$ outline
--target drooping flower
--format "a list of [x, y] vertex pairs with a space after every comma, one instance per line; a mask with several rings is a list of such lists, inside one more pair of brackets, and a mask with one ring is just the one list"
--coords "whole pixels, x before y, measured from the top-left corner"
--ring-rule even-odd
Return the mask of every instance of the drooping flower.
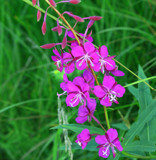
[[98, 71], [99, 73], [100, 69], [103, 74], [105, 71], [109, 71], [114, 70], [116, 66], [115, 63], [115, 62], [112, 58], [116, 57], [114, 56], [109, 56], [108, 58], [108, 51], [106, 46], [102, 46], [100, 47], [99, 48], [99, 53], [98, 51], [99, 56], [99, 60], [97, 64], [95, 64], [94, 69], [97, 73]]
[[75, 77], [72, 83], [70, 80], [67, 84], [68, 90], [68, 95], [66, 99], [66, 102], [67, 106], [74, 107], [78, 105], [79, 103], [83, 104], [84, 107], [86, 104], [86, 100], [90, 99], [89, 98], [89, 85], [86, 83], [85, 82], [83, 78], [81, 77]]
[[90, 99], [85, 107], [84, 106], [80, 106], [78, 112], [78, 117], [75, 119], [77, 123], [83, 123], [87, 121], [88, 119], [89, 123], [92, 119], [92, 117], [96, 108], [96, 100], [94, 99]]
[[86, 42], [83, 47], [81, 46], [77, 46], [72, 48], [72, 52], [73, 56], [77, 59], [76, 62], [76, 66], [78, 70], [82, 70], [88, 67], [89, 63], [91, 67], [94, 67], [94, 63], [97, 63], [99, 58], [99, 57], [96, 52], [96, 50], [94, 46], [91, 42]]
[[112, 102], [117, 103], [118, 103], [117, 98], [118, 97], [122, 97], [125, 92], [125, 88], [118, 84], [117, 83], [114, 78], [115, 77], [105, 75], [103, 80], [103, 84], [98, 86], [95, 86], [94, 89], [94, 94], [100, 99], [100, 103], [103, 105], [107, 106], [107, 107], [112, 105]]
[[87, 145], [88, 143], [91, 139], [91, 135], [88, 129], [84, 129], [84, 131], [83, 129], [81, 133], [77, 135], [77, 140], [75, 142], [79, 144], [77, 145], [80, 145], [83, 150]]
[[104, 158], [108, 158], [108, 157], [110, 153], [109, 147], [110, 149], [111, 147], [111, 149], [113, 153], [113, 155], [114, 159], [116, 154], [115, 147], [120, 151], [124, 150], [123, 149], [121, 145], [118, 137], [118, 133], [117, 133], [116, 129], [111, 128], [104, 134], [106, 135], [100, 135], [96, 136], [95, 141], [97, 142], [95, 143], [101, 144], [96, 148], [99, 148], [99, 156]]
[[54, 0], [49, 0], [50, 4], [55, 7], [56, 7], [56, 4]]

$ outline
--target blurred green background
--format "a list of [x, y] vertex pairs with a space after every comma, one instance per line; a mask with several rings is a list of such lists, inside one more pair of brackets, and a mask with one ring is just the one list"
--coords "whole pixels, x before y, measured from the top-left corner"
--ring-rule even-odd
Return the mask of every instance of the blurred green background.
[[[36, 14], [37, 10], [26, 4], [22, 0], [14, 1], [9, 0], [5, 1], [1, 1], [0, 10], [0, 160], [69, 160], [68, 153], [59, 149], [64, 143], [63, 135], [61, 130], [50, 130], [50, 128], [58, 125], [57, 108], [57, 92], [61, 93], [62, 91], [59, 86], [62, 80], [63, 73], [60, 74], [56, 69], [51, 59], [52, 50], [42, 50], [39, 46], [47, 43], [60, 42], [63, 37], [58, 37], [57, 33], [52, 33], [51, 28], [56, 26], [56, 22], [48, 17], [47, 20], [47, 32], [44, 37], [41, 32], [41, 27], [43, 19], [43, 14], [40, 22], [36, 23]], [[116, 55], [117, 59], [137, 74], [138, 70], [138, 63], [142, 66], [147, 77], [155, 76], [156, 66], [156, 0], [137, 0], [133, 1], [117, 0], [83, 0], [80, 4], [76, 5], [62, 4], [58, 5], [58, 9], [61, 13], [66, 10], [71, 11], [75, 14], [84, 17], [96, 15], [104, 17], [101, 21], [97, 21], [92, 28], [94, 41], [95, 45], [107, 45], [110, 55]], [[127, 105], [133, 107], [129, 118], [130, 122], [134, 121], [137, 115], [138, 105], [136, 99], [127, 91], [125, 95], [120, 101], [119, 106]], [[98, 153], [78, 150], [73, 151], [74, 155], [74, 160], [98, 159]], [[125, 72], [126, 76], [117, 79], [121, 85], [125, 85], [137, 81], [137, 78], [121, 67], [118, 68]], [[69, 108], [65, 107], [66, 115], [73, 115], [68, 119], [69, 123], [75, 123], [78, 108]], [[111, 123], [122, 122], [122, 120], [117, 112], [112, 112], [109, 114]], [[95, 114], [101, 121], [105, 125], [103, 112], [103, 108], [99, 106], [98, 110]], [[84, 32], [87, 22], [78, 25], [76, 29], [80, 32]], [[74, 144], [76, 135], [69, 131], [69, 137]], [[72, 80], [74, 76], [79, 75], [79, 72], [75, 72], [68, 77]], [[46, 9], [47, 5], [44, 1], [41, 1], [41, 7]], [[124, 116], [128, 108], [120, 110]], [[72, 26], [74, 23], [73, 19], [67, 18]], [[153, 87], [156, 80], [153, 79], [150, 83]], [[57, 16], [53, 11], [49, 10], [52, 15]], [[63, 103], [66, 97], [61, 97]], [[118, 106], [114, 104], [113, 106]]]

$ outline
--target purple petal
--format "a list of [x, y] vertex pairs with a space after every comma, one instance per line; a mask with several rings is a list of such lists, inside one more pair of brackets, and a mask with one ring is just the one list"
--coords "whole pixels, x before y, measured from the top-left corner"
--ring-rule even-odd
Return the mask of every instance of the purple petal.
[[88, 119], [87, 115], [86, 117], [78, 117], [74, 120], [78, 123], [81, 124], [87, 121]]
[[52, 60], [56, 62], [57, 61], [59, 60], [57, 56], [51, 56]]
[[72, 60], [73, 59], [71, 54], [67, 52], [64, 52], [63, 54], [63, 58], [64, 62], [68, 62]]
[[96, 100], [94, 99], [90, 99], [87, 104], [88, 108], [90, 111], [90, 112], [94, 112], [96, 108]]
[[61, 57], [57, 49], [53, 49], [53, 53], [57, 56], [61, 58]]
[[111, 71], [111, 73], [115, 76], [124, 76], [125, 75], [124, 72], [120, 71], [121, 70], [117, 70], [115, 71]]
[[78, 116], [85, 117], [86, 116], [87, 117], [89, 113], [89, 112], [86, 107], [82, 106], [80, 106], [78, 112]]
[[74, 57], [80, 57], [84, 55], [84, 52], [82, 47], [81, 46], [77, 46], [73, 48], [72, 49], [72, 53]]
[[72, 61], [71, 63], [68, 63], [65, 67], [65, 73], [69, 74], [73, 72], [75, 69], [75, 65]]
[[108, 52], [107, 47], [103, 45], [103, 47], [102, 45], [100, 49], [100, 53], [102, 57], [103, 58], [104, 58], [108, 56]]
[[110, 153], [109, 148], [110, 147], [101, 147], [99, 150], [99, 156], [104, 158], [108, 158]]
[[121, 145], [119, 140], [117, 140], [119, 139], [115, 140], [115, 142], [113, 142], [113, 143], [118, 150], [121, 151], [123, 150], [123, 147]]
[[109, 140], [107, 140], [105, 135], [99, 135], [95, 137], [95, 142], [99, 144], [103, 145], [109, 142], [107, 141]]
[[125, 88], [123, 87], [119, 84], [118, 84], [114, 87], [113, 92], [114, 90], [117, 94], [115, 95], [118, 97], [122, 97], [125, 92]]
[[111, 89], [115, 82], [115, 81], [114, 77], [110, 76], [106, 76], [105, 74], [103, 81], [103, 86], [107, 88], [107, 89]]
[[114, 60], [110, 59], [105, 60], [107, 61], [106, 65], [105, 66], [108, 71], [111, 70], [115, 69], [115, 65], [116, 65]]
[[93, 60], [92, 60], [94, 64], [97, 63], [98, 63], [99, 59], [99, 55], [95, 52], [93, 52], [89, 55], [91, 56]]
[[106, 94], [105, 91], [100, 87], [102, 86], [95, 86], [94, 89], [94, 91], [93, 91], [95, 95], [99, 98], [105, 97], [103, 96]]
[[100, 102], [100, 104], [105, 106], [108, 107], [112, 105], [112, 103], [107, 95], [106, 97], [101, 99]]
[[77, 77], [75, 77], [73, 81], [74, 84], [80, 86], [84, 83], [85, 83], [83, 78], [79, 76]]
[[77, 95], [74, 93], [72, 93], [68, 95], [66, 99], [66, 102], [67, 106], [74, 107], [78, 105], [80, 101], [79, 98], [74, 97]]
[[111, 142], [112, 142], [118, 137], [118, 133], [116, 129], [111, 128], [105, 133], [108, 135], [110, 143]]
[[93, 69], [95, 72], [99, 72], [100, 70], [100, 63], [95, 63]]
[[85, 51], [89, 53], [89, 52], [93, 52], [95, 49], [94, 45], [90, 42], [86, 42], [84, 45]]
[[69, 81], [67, 85], [68, 88], [70, 92], [79, 92], [81, 90], [76, 86], [75, 85], [73, 82]]
[[83, 59], [81, 60], [79, 60], [76, 64], [76, 68], [79, 70], [83, 70], [87, 68], [87, 65], [85, 60]]

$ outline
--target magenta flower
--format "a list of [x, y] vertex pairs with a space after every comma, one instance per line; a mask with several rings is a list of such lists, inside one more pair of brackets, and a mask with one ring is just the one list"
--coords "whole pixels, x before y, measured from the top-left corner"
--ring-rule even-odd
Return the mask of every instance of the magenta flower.
[[86, 104], [86, 100], [89, 99], [89, 85], [86, 83], [85, 83], [83, 78], [81, 77], [77, 77], [75, 78], [74, 78], [73, 82], [70, 81], [67, 83], [68, 91], [67, 90], [68, 95], [66, 99], [66, 102], [67, 106], [74, 107], [78, 105], [79, 103], [83, 104], [84, 107]]
[[85, 107], [84, 106], [80, 106], [78, 112], [78, 117], [75, 119], [77, 123], [83, 123], [87, 121], [88, 119], [89, 123], [92, 119], [92, 117], [96, 108], [96, 100], [94, 99], [90, 99]]
[[83, 129], [81, 133], [77, 135], [77, 140], [74, 142], [78, 143], [78, 146], [79, 144], [82, 148], [83, 150], [87, 145], [88, 143], [91, 139], [91, 135], [88, 129], [84, 129], [84, 131]]
[[118, 71], [118, 66], [116, 66], [115, 69], [114, 69], [110, 71], [108, 72], [107, 70], [106, 74], [109, 75], [109, 72], [110, 72], [115, 76], [124, 76], [125, 75], [124, 72], [123, 72], [119, 70]]
[[76, 66], [78, 70], [84, 70], [90, 63], [91, 67], [94, 67], [94, 63], [97, 63], [98, 61], [99, 56], [97, 55], [96, 50], [94, 46], [91, 42], [87, 42], [84, 44], [84, 48], [81, 46], [77, 46], [73, 48], [72, 49], [72, 53], [73, 55], [76, 59]]
[[114, 77], [110, 76], [106, 76], [105, 74], [103, 81], [103, 84], [102, 85], [96, 86], [94, 88], [94, 94], [100, 99], [100, 103], [103, 105], [107, 106], [111, 106], [112, 104], [112, 102], [117, 103], [118, 103], [117, 98], [118, 97], [122, 97], [125, 92], [125, 88], [115, 82], [115, 81]]
[[110, 146], [113, 153], [113, 157], [115, 158], [116, 152], [114, 148], [115, 147], [120, 151], [124, 150], [123, 149], [121, 145], [118, 137], [118, 133], [117, 133], [116, 129], [111, 128], [104, 134], [106, 135], [100, 135], [96, 136], [95, 141], [97, 142], [95, 143], [101, 144], [96, 148], [99, 148], [99, 156], [104, 158], [108, 158], [108, 157], [110, 153], [109, 147], [110, 149]]
[[116, 65], [115, 66], [115, 61], [111, 59], [115, 57], [116, 56], [112, 56], [108, 57], [108, 51], [106, 46], [101, 46], [103, 47], [99, 47], [99, 53], [98, 53], [100, 58], [99, 59], [98, 63], [95, 65], [94, 69], [97, 73], [98, 71], [99, 73], [100, 69], [103, 74], [105, 71], [110, 71], [115, 69]]

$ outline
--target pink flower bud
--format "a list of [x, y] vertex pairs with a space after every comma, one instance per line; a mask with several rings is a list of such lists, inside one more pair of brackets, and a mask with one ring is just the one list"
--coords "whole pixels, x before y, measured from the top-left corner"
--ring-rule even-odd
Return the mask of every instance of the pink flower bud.
[[[37, 20], [38, 22], [41, 18], [41, 11], [39, 9], [37, 12]], [[38, 5], [37, 3], [38, 7], [40, 7], [39, 0], [38, 1]]]
[[46, 21], [44, 21], [42, 25], [42, 32], [44, 36], [46, 32]]
[[62, 14], [67, 14], [72, 17], [77, 21], [80, 22], [84, 22], [84, 19], [76, 15], [75, 15], [71, 12], [66, 11]]
[[69, 0], [69, 3], [76, 4], [80, 3], [82, 1], [80, 0]]
[[38, 22], [41, 18], [41, 13], [39, 9], [37, 12], [37, 20]]
[[54, 0], [49, 0], [50, 4], [55, 7], [56, 7], [56, 2], [55, 4]]
[[40, 47], [44, 49], [49, 49], [55, 47], [57, 45], [54, 43], [49, 43], [51, 44], [47, 44], [40, 46]]
[[32, 0], [33, 5], [35, 6], [36, 4], [36, 0]]
[[62, 43], [62, 49], [64, 49], [66, 47], [67, 43], [67, 39], [68, 38], [64, 37]]

